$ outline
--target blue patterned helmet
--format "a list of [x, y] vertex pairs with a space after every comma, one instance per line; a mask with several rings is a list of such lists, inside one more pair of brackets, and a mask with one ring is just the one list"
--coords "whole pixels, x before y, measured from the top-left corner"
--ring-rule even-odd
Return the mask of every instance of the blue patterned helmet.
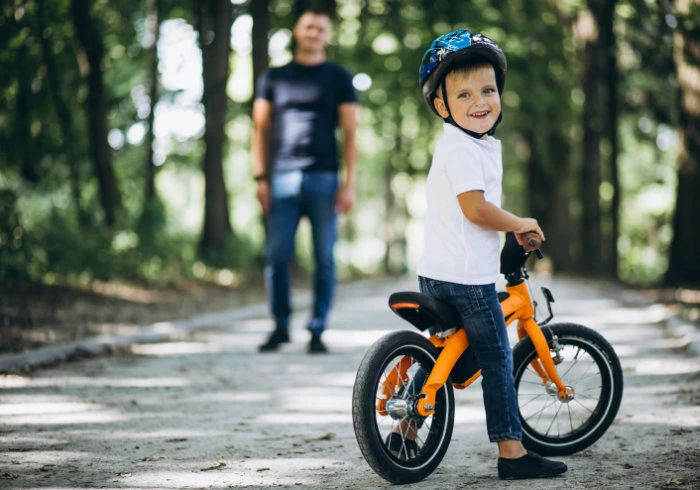
[[494, 66], [498, 91], [502, 94], [504, 86], [507, 65], [505, 55], [498, 45], [490, 39], [479, 33], [472, 34], [467, 30], [458, 30], [443, 35], [435, 39], [423, 56], [419, 71], [419, 81], [424, 99], [432, 111], [439, 115], [434, 106], [433, 101], [436, 92], [449, 69], [458, 61], [462, 61], [472, 58], [483, 58]]

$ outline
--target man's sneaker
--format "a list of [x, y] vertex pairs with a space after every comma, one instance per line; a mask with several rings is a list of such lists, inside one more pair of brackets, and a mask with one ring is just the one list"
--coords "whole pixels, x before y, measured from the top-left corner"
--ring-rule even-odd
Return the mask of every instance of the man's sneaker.
[[516, 459], [498, 458], [498, 474], [500, 479], [506, 480], [510, 480], [532, 478], [546, 478], [556, 476], [565, 473], [568, 469], [566, 463], [548, 460], [533, 452], [529, 452], [524, 456]]
[[392, 431], [386, 439], [386, 445], [392, 455], [401, 460], [407, 461], [416, 457], [418, 453], [417, 443], [411, 439], [406, 439], [399, 434]]
[[269, 352], [276, 351], [281, 343], [288, 343], [290, 340], [288, 331], [282, 329], [276, 328], [270, 335], [266, 342], [259, 346], [259, 352]]
[[321, 333], [311, 333], [311, 339], [308, 346], [308, 352], [315, 354], [324, 353], [328, 353], [328, 349], [322, 341], [321, 338]]

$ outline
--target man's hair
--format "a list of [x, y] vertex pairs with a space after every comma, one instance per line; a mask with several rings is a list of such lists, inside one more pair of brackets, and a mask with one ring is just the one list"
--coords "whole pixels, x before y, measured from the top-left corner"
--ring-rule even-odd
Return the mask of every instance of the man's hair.
[[326, 15], [331, 21], [335, 20], [335, 2], [334, 0], [322, 2], [312, 0], [305, 2], [294, 2], [295, 4], [294, 13], [295, 25], [304, 14], [309, 13], [317, 15]]

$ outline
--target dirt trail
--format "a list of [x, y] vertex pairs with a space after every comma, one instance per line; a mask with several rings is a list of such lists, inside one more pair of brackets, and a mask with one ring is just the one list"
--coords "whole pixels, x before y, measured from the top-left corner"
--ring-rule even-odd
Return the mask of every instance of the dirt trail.
[[[0, 488], [328, 488], [361, 489], [389, 487], [365, 464], [355, 440], [350, 415], [352, 385], [356, 369], [367, 346], [390, 329], [410, 328], [386, 308], [389, 291], [414, 288], [413, 280], [406, 282], [371, 281], [341, 287], [326, 340], [333, 352], [327, 356], [306, 355], [305, 311], [295, 317], [292, 343], [279, 353], [262, 355], [255, 351], [270, 327], [266, 318], [231, 321], [209, 329], [197, 330], [167, 342], [134, 345], [130, 352], [82, 360], [19, 376], [0, 376]], [[639, 488], [700, 489], [700, 361], [681, 350], [677, 339], [667, 336], [664, 329], [665, 310], [623, 290], [594, 283], [557, 279], [540, 282], [550, 286], [557, 300], [554, 306], [557, 320], [584, 323], [601, 332], [614, 345], [622, 361], [626, 384], [622, 407], [615, 423], [599, 442], [579, 454], [561, 458], [571, 467], [566, 477], [550, 480], [503, 482], [496, 478], [495, 449], [487, 440], [479, 385], [456, 393], [456, 421], [453, 441], [443, 462], [431, 477], [406, 489], [491, 488], [529, 489], [580, 488], [622, 489]]]

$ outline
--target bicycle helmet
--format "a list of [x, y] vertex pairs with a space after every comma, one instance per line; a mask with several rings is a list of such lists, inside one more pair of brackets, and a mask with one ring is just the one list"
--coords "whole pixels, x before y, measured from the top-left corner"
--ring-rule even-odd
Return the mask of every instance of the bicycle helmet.
[[[443, 35], [435, 39], [423, 56], [419, 71], [419, 82], [425, 102], [436, 115], [440, 116], [433, 103], [437, 91], [442, 85], [443, 95], [445, 90], [443, 82], [445, 76], [456, 63], [468, 60], [481, 58], [491, 63], [494, 68], [499, 96], [503, 92], [507, 67], [505, 55], [498, 45], [492, 40], [480, 33], [472, 33], [467, 30], [458, 30]], [[462, 128], [455, 123], [450, 115], [446, 120], [474, 137], [480, 137], [484, 134], [492, 135], [501, 119], [501, 115], [492, 129], [485, 133], [476, 133]]]

